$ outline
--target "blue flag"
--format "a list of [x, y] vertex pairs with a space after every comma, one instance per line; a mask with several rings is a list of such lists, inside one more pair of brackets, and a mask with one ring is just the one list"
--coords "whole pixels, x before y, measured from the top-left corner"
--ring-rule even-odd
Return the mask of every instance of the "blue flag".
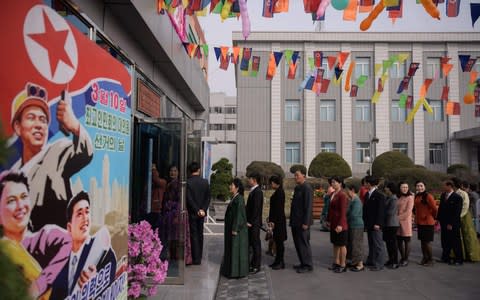
[[473, 28], [476, 21], [477, 21], [480, 16], [480, 3], [470, 3], [471, 11], [472, 26]]

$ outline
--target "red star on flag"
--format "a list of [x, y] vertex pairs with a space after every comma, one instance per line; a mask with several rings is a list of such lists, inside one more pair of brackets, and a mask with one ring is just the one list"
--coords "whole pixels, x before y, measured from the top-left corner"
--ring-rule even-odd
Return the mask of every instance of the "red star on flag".
[[45, 29], [45, 33], [39, 33], [31, 34], [27, 35], [47, 50], [50, 64], [51, 72], [51, 76], [54, 75], [58, 65], [61, 60], [66, 64], [73, 68], [74, 68], [73, 64], [70, 58], [65, 49], [65, 45], [69, 30], [62, 30], [56, 31], [44, 10], [43, 15]]

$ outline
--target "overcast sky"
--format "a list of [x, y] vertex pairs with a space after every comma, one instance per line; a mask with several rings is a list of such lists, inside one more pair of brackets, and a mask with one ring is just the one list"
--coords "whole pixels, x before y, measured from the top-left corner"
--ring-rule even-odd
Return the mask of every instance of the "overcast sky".
[[[480, 0], [461, 1], [460, 14], [455, 18], [446, 17], [445, 3], [439, 5], [441, 21], [434, 19], [428, 15], [420, 4], [416, 4], [414, 0], [404, 0], [403, 17], [399, 19], [393, 24], [385, 11], [376, 19], [368, 32], [380, 31], [387, 32], [440, 32], [444, 31], [465, 32], [480, 32], [480, 21], [476, 22], [475, 27], [471, 26], [470, 3], [480, 3]], [[241, 19], [228, 19], [222, 23], [218, 14], [210, 14], [205, 17], [198, 17], [204, 30], [206, 38], [211, 50], [209, 56], [209, 83], [211, 92], [224, 92], [228, 95], [235, 96], [236, 90], [233, 69], [230, 65], [228, 71], [220, 70], [213, 51], [213, 46], [232, 46], [232, 31], [242, 31]], [[314, 23], [311, 19], [311, 15], [304, 13], [303, 0], [290, 0], [289, 12], [285, 13], [275, 14], [274, 18], [262, 18], [262, 11], [263, 0], [251, 0], [247, 3], [251, 25], [251, 31], [314, 31]], [[343, 21], [343, 11], [339, 11], [330, 6], [326, 9], [326, 17], [322, 27], [324, 31], [339, 31], [360, 32], [359, 25], [368, 14], [357, 14], [357, 22]]]

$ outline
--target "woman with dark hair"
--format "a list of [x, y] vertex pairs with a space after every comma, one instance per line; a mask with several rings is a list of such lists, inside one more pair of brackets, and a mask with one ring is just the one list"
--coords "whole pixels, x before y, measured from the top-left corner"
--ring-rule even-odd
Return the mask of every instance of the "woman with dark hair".
[[383, 240], [385, 241], [388, 255], [388, 261], [384, 264], [389, 268], [394, 269], [398, 269], [398, 247], [397, 242], [396, 235], [399, 225], [398, 215], [397, 198], [397, 189], [396, 185], [392, 182], [387, 182], [384, 187], [384, 191], [386, 196], [385, 207], [385, 224], [383, 230]]
[[348, 236], [347, 210], [348, 206], [348, 202], [347, 197], [342, 190], [344, 180], [337, 176], [335, 176], [329, 179], [329, 184], [333, 187], [334, 191], [332, 195], [328, 215], [328, 221], [330, 225], [330, 239], [333, 246], [333, 251], [334, 261], [332, 268], [335, 273], [339, 273], [346, 272], [346, 260]]
[[287, 238], [286, 225], [286, 219], [284, 210], [285, 204], [285, 193], [283, 189], [282, 180], [281, 176], [272, 175], [269, 180], [272, 187], [275, 191], [272, 195], [270, 199], [270, 207], [268, 221], [269, 225], [273, 228], [273, 239], [275, 243], [276, 249], [276, 254], [274, 262], [270, 266], [273, 270], [284, 269], [285, 266], [284, 261], [284, 242]]
[[397, 202], [397, 207], [399, 223], [399, 227], [397, 233], [397, 239], [398, 247], [401, 257], [399, 266], [407, 266], [409, 261], [410, 246], [410, 242], [412, 234], [412, 218], [414, 202], [414, 198], [412, 194], [409, 189], [408, 182], [403, 181], [398, 184], [399, 190], [399, 196]]
[[365, 269], [363, 263], [363, 236], [364, 232], [363, 211], [363, 206], [361, 201], [357, 195], [357, 187], [353, 184], [347, 184], [346, 190], [349, 203], [347, 211], [348, 233], [347, 259], [351, 260], [351, 271], [356, 272], [362, 271]]
[[423, 256], [421, 261], [419, 264], [423, 266], [433, 266], [432, 244], [434, 237], [434, 226], [437, 213], [437, 207], [433, 196], [426, 191], [426, 184], [422, 181], [415, 182], [416, 192], [414, 203], [415, 211], [415, 221], [417, 225], [418, 238], [421, 242], [421, 247]]
[[243, 195], [244, 191], [243, 185], [240, 179], [234, 178], [230, 186], [230, 191], [232, 195], [232, 198], [226, 210], [224, 222], [224, 255], [221, 270], [222, 275], [229, 278], [238, 278], [246, 276], [249, 271], [248, 248], [248, 236], [246, 212], [244, 199]]

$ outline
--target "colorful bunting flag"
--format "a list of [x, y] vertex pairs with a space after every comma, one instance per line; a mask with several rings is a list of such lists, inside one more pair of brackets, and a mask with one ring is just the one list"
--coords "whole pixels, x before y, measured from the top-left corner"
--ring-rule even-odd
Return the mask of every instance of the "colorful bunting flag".
[[270, 53], [269, 62], [268, 62], [266, 78], [268, 80], [272, 80], [276, 72], [276, 61], [274, 53]]
[[408, 109], [412, 109], [413, 105], [413, 96], [407, 96], [406, 107]]
[[408, 76], [413, 77], [415, 75], [416, 71], [418, 68], [420, 64], [421, 63], [417, 63], [411, 62], [413, 63], [410, 63], [409, 71], [408, 72]]
[[440, 60], [442, 65], [444, 64], [448, 64], [448, 63], [451, 59], [451, 57], [441, 57]]
[[222, 57], [225, 58], [226, 58], [228, 53], [229, 47], [227, 46], [221, 46], [220, 48]]
[[407, 95], [405, 94], [401, 94], [399, 99], [399, 103], [398, 104], [399, 108], [404, 108], [406, 107]]
[[354, 85], [351, 86], [350, 95], [350, 97], [357, 97], [358, 86], [354, 84]]
[[399, 0], [399, 5], [395, 7], [387, 7], [388, 15], [388, 17], [394, 20], [398, 18], [402, 18], [403, 14], [403, 1], [401, 0]]
[[316, 68], [320, 68], [322, 64], [323, 55], [322, 51], [315, 51], [313, 52], [314, 56], [314, 64]]
[[284, 50], [284, 55], [286, 64], [289, 65], [290, 65], [292, 61], [293, 51], [291, 50]]
[[240, 47], [235, 47], [237, 46], [233, 47], [232, 48], [232, 61], [235, 65], [236, 64], [238, 63], [238, 59], [240, 50]]
[[310, 90], [312, 90], [312, 88], [314, 84], [315, 80], [314, 76], [310, 76], [307, 81], [305, 87], [305, 89]]
[[260, 64], [260, 56], [252, 56], [252, 65], [251, 69], [250, 76], [255, 77], [257, 77], [257, 74], [259, 70]]
[[377, 91], [378, 92], [380, 93], [383, 92], [384, 88], [383, 85], [382, 78], [378, 78]]
[[473, 94], [475, 89], [477, 86], [477, 84], [475, 83], [469, 83], [467, 86], [468, 92], [471, 94]]
[[475, 64], [477, 59], [475, 58], [470, 58], [467, 63], [466, 63], [464, 72], [470, 72]]
[[224, 58], [223, 54], [221, 57], [220, 55], [220, 69], [227, 70], [229, 65], [230, 59], [230, 57], [226, 56]]
[[364, 87], [365, 83], [368, 78], [368, 76], [366, 75], [361, 75], [357, 78], [357, 82], [356, 83], [358, 87]]
[[329, 70], [333, 70], [332, 69], [335, 65], [335, 63], [337, 59], [337, 57], [333, 56], [328, 56], [327, 58], [328, 62], [328, 66]]
[[330, 82], [330, 81], [331, 80], [323, 78], [325, 79], [322, 80], [321, 87], [321, 91], [319, 92], [323, 93], [327, 93]]
[[470, 3], [471, 18], [472, 22], [472, 26], [473, 28], [476, 22], [480, 16], [480, 3]]
[[314, 70], [314, 66], [315, 66], [314, 62], [314, 58], [312, 57], [308, 57], [308, 60], [309, 70]]
[[289, 79], [295, 79], [296, 73], [297, 65], [296, 63], [292, 63], [289, 65], [288, 78]]
[[240, 66], [240, 70], [247, 71], [248, 71], [249, 63], [251, 56], [252, 52], [252, 48], [243, 48], [243, 53]]
[[466, 66], [470, 59], [470, 55], [459, 55], [459, 58], [461, 66], [463, 72], [469, 72], [465, 70]]
[[470, 79], [469, 83], [473, 83], [477, 80], [478, 74], [478, 72], [473, 70], [470, 73]]
[[274, 0], [264, 0], [263, 3], [263, 9], [262, 16], [266, 18], [273, 18]]
[[272, 0], [274, 3], [275, 1], [273, 11], [275, 13], [288, 12], [289, 8], [289, 0], [278, 0], [274, 1]]
[[460, 115], [460, 103], [456, 102], [448, 101], [446, 107], [446, 114], [449, 115]]
[[348, 52], [339, 52], [338, 57], [338, 64], [340, 68], [343, 68], [343, 66], [348, 57], [350, 53]]
[[459, 15], [460, 7], [460, 0], [448, 0], [446, 4], [446, 13], [447, 17], [456, 17]]
[[349, 2], [347, 6], [344, 10], [343, 15], [343, 20], [348, 21], [356, 21], [357, 11], [358, 5], [358, 1], [356, 0], [349, 0]]
[[218, 47], [214, 47], [215, 57], [216, 55], [216, 60], [218, 61], [221, 54], [221, 49]]
[[443, 86], [442, 91], [441, 100], [446, 101], [448, 101], [449, 93], [449, 86]]
[[442, 64], [442, 68], [443, 76], [446, 77], [447, 77], [451, 70], [452, 70], [453, 66], [453, 64], [451, 64], [445, 63], [447, 64]]
[[409, 55], [408, 53], [401, 53], [399, 54], [398, 55], [398, 59], [399, 63], [403, 63], [404, 62], [408, 59]]
[[283, 52], [275, 52], [277, 51], [273, 52], [274, 57], [276, 66], [277, 68], [283, 55]]
[[316, 71], [315, 82], [317, 83], [321, 83], [323, 79], [324, 71], [324, 69], [318, 68]]
[[372, 97], [371, 102], [374, 104], [376, 104], [378, 101], [381, 94], [380, 92], [376, 91], [375, 91]]
[[295, 64], [296, 64], [297, 60], [299, 56], [299, 51], [294, 51], [292, 55], [292, 63]]
[[343, 71], [343, 68], [342, 70], [339, 64], [337, 64], [337, 66], [335, 68], [335, 77], [337, 81], [339, 80], [341, 75]]

